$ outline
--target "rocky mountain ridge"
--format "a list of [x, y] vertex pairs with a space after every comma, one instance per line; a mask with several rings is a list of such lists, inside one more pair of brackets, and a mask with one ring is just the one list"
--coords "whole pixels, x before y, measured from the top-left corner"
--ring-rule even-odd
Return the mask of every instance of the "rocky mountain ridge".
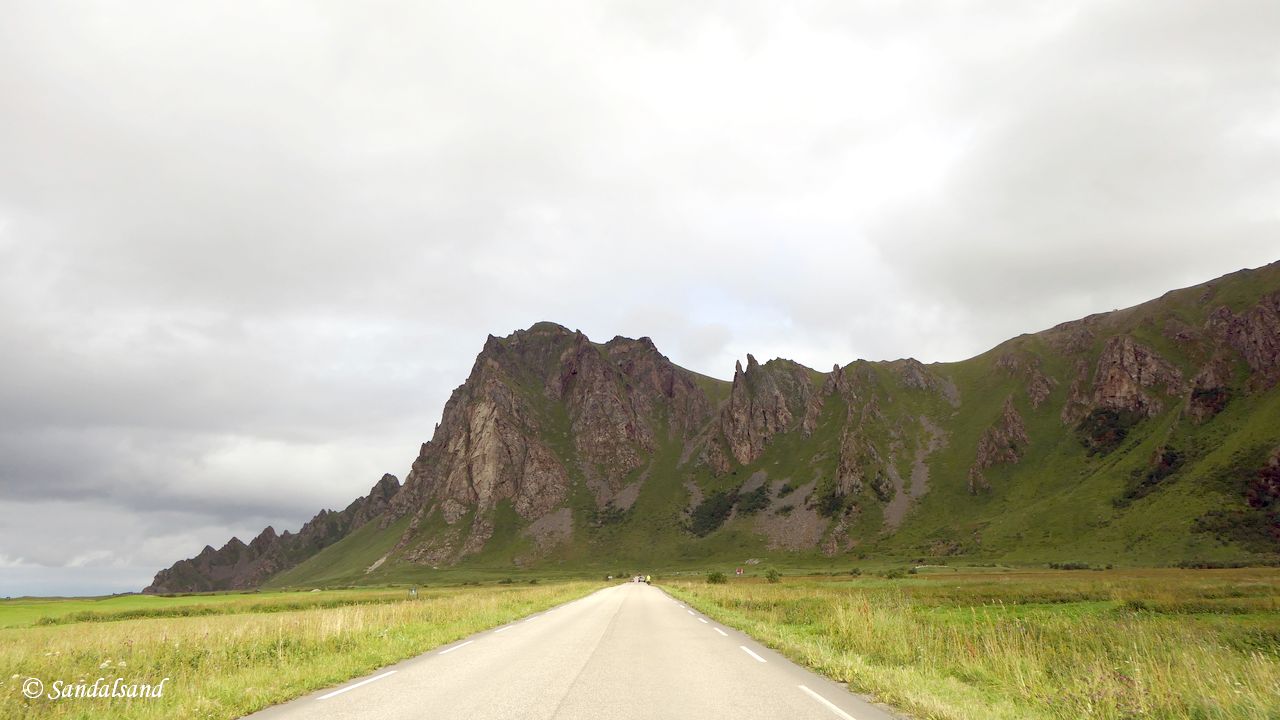
[[[402, 486], [384, 481], [341, 513], [321, 513], [295, 535], [265, 532], [246, 546], [237, 540], [161, 571], [148, 591], [163, 592], [297, 582], [322, 575], [338, 556], [363, 569], [347, 580], [363, 581], [398, 567], [403, 573], [475, 562], [518, 569], [549, 563], [587, 565], [619, 559], [788, 553], [830, 558], [874, 552], [910, 556], [1038, 557], [1063, 546], [1053, 532], [1072, 533], [1097, 556], [1249, 557], [1280, 551], [1280, 528], [1267, 474], [1280, 434], [1280, 263], [1170, 293], [1133, 308], [1091, 316], [1013, 339], [971, 360], [941, 364], [857, 361], [824, 373], [781, 358], [762, 363], [750, 354], [727, 383], [676, 366], [646, 338], [597, 342], [551, 322], [487, 339], [466, 381], [449, 398], [432, 438], [421, 447]], [[377, 535], [376, 553], [353, 562], [355, 544], [342, 541], [356, 531]]]
[[144, 593], [204, 592], [255, 588], [271, 577], [294, 566], [345, 537], [351, 532], [386, 512], [392, 499], [400, 489], [400, 481], [394, 476], [386, 473], [371, 489], [367, 495], [354, 501], [341, 512], [322, 510], [295, 533], [286, 532], [279, 534], [269, 525], [247, 545], [235, 537], [218, 549], [208, 545], [195, 557], [179, 561], [169, 568], [158, 572], [151, 585], [144, 589]]

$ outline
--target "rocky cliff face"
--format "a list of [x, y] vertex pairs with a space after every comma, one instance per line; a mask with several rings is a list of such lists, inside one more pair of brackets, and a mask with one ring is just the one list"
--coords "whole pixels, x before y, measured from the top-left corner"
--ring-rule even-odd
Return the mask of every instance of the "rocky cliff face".
[[1253, 372], [1249, 383], [1256, 388], [1272, 387], [1280, 380], [1280, 292], [1273, 292], [1263, 298], [1259, 303], [1241, 312], [1235, 312], [1224, 306], [1217, 308], [1211, 316], [1207, 324], [1207, 330], [1241, 355]]
[[[772, 550], [837, 555], [877, 548], [916, 555], [1000, 552], [998, 527], [1023, 522], [1004, 533], [1023, 558], [1052, 508], [1026, 509], [997, 501], [1015, 488], [1035, 488], [1045, 475], [1057, 478], [1053, 493], [1021, 492], [1021, 503], [1071, 496], [1074, 486], [1088, 488], [1082, 507], [1095, 508], [1098, 494], [1117, 494], [1096, 519], [1077, 509], [1075, 534], [1124, 532], [1126, 513], [1169, 513], [1167, 526], [1186, 534], [1178, 552], [1195, 552], [1197, 532], [1216, 534], [1215, 548], [1238, 540], [1232, 524], [1251, 527], [1247, 548], [1280, 536], [1274, 449], [1280, 441], [1280, 350], [1280, 263], [1178, 291], [1134, 308], [1092, 316], [1011, 340], [986, 354], [958, 363], [926, 365], [914, 360], [851, 363], [822, 373], [785, 359], [738, 363], [730, 383], [700, 376], [671, 363], [650, 340], [616, 337], [602, 344], [551, 322], [486, 341], [465, 382], [452, 393], [430, 440], [423, 444], [402, 487], [389, 475], [343, 512], [320, 512], [295, 535], [267, 529], [247, 545], [236, 539], [158, 573], [150, 593], [252, 587], [375, 522], [382, 555], [368, 567], [369, 578], [390, 567], [438, 567], [500, 557], [505, 567], [645, 555], [699, 558], [707, 537], [730, 525], [743, 554]], [[1184, 482], [1204, 485], [1194, 496], [1218, 505], [1160, 504], [1165, 488]], [[1212, 450], [1229, 441], [1249, 452], [1225, 461]], [[1155, 541], [1107, 538], [1105, 547]], [[1239, 476], [1246, 487], [1222, 488], [1223, 478]], [[896, 546], [898, 537], [925, 538], [906, 548]]]
[[1127, 336], [1117, 336], [1108, 340], [1098, 361], [1095, 373], [1092, 407], [1111, 409], [1151, 418], [1164, 410], [1164, 403], [1153, 390], [1162, 387], [1166, 396], [1174, 397], [1182, 393], [1182, 377], [1180, 371], [1156, 353]]
[[337, 542], [359, 527], [385, 513], [400, 488], [399, 480], [390, 474], [382, 476], [365, 497], [357, 499], [341, 512], [322, 510], [295, 534], [287, 532], [278, 535], [270, 525], [247, 545], [234, 537], [218, 550], [207, 545], [196, 557], [179, 561], [169, 568], [158, 572], [144, 593], [204, 592], [255, 588], [274, 575], [289, 569], [328, 546]]
[[[501, 340], [490, 336], [467, 381], [451, 396], [432, 440], [424, 445], [384, 525], [409, 514], [414, 521], [397, 545], [411, 558], [426, 563], [455, 561], [482, 548], [494, 531], [492, 516], [500, 503], [510, 502], [519, 518], [533, 523], [564, 506], [576, 479], [580, 479], [599, 506], [626, 504], [637, 472], [661, 442], [685, 442], [709, 422], [714, 409], [690, 372], [672, 364], [649, 340], [617, 337], [602, 345], [552, 323], [542, 323]], [[449, 528], [447, 541], [420, 538], [419, 529], [437, 515]], [[572, 535], [572, 528], [558, 534], [563, 541]], [[462, 533], [464, 519], [470, 526]]]

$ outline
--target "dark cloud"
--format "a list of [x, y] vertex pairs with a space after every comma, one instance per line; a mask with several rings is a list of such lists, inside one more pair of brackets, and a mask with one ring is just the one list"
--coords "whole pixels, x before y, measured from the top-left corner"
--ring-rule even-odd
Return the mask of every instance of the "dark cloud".
[[649, 335], [677, 363], [724, 378], [744, 353], [787, 356], [820, 368], [857, 358], [963, 359], [1015, 334], [1276, 259], [1280, 87], [1276, 8], [1268, 3], [1022, 3], [1015, 7], [862, 3], [565, 3], [558, 8], [284, 3], [261, 7], [151, 2], [108, 10], [32, 3], [8, 9], [0, 35], [0, 345], [0, 513], [21, 519], [0, 529], [0, 581], [9, 592], [117, 589], [182, 556], [272, 523], [293, 528], [320, 507], [341, 507], [386, 471], [402, 475], [485, 338], [550, 318], [598, 338]]

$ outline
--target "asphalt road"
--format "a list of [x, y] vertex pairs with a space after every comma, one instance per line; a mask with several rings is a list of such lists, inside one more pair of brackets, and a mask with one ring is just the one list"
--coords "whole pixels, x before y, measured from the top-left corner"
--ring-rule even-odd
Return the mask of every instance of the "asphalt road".
[[584, 598], [434, 650], [344, 684], [251, 715], [255, 720], [400, 718], [545, 719], [619, 720], [625, 718], [841, 720], [887, 720], [895, 716], [740, 634], [696, 613], [655, 587], [629, 583], [596, 592]]

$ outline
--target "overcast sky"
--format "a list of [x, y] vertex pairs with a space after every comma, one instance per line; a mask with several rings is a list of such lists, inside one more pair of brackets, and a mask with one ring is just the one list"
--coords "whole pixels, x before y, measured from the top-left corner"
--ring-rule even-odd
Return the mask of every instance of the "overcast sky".
[[388, 471], [402, 477], [486, 338], [550, 319], [600, 339], [647, 335], [678, 364], [726, 379], [741, 356], [789, 357], [822, 370], [857, 359], [963, 360], [1013, 336], [1280, 258], [1280, 3], [1270, 2], [759, 3], [755, 2], [405, 3], [67, 3], [4, 1], [0, 31], [0, 595], [139, 590], [159, 568], [237, 535], [246, 541], [267, 524], [294, 530], [321, 507], [343, 507]]

